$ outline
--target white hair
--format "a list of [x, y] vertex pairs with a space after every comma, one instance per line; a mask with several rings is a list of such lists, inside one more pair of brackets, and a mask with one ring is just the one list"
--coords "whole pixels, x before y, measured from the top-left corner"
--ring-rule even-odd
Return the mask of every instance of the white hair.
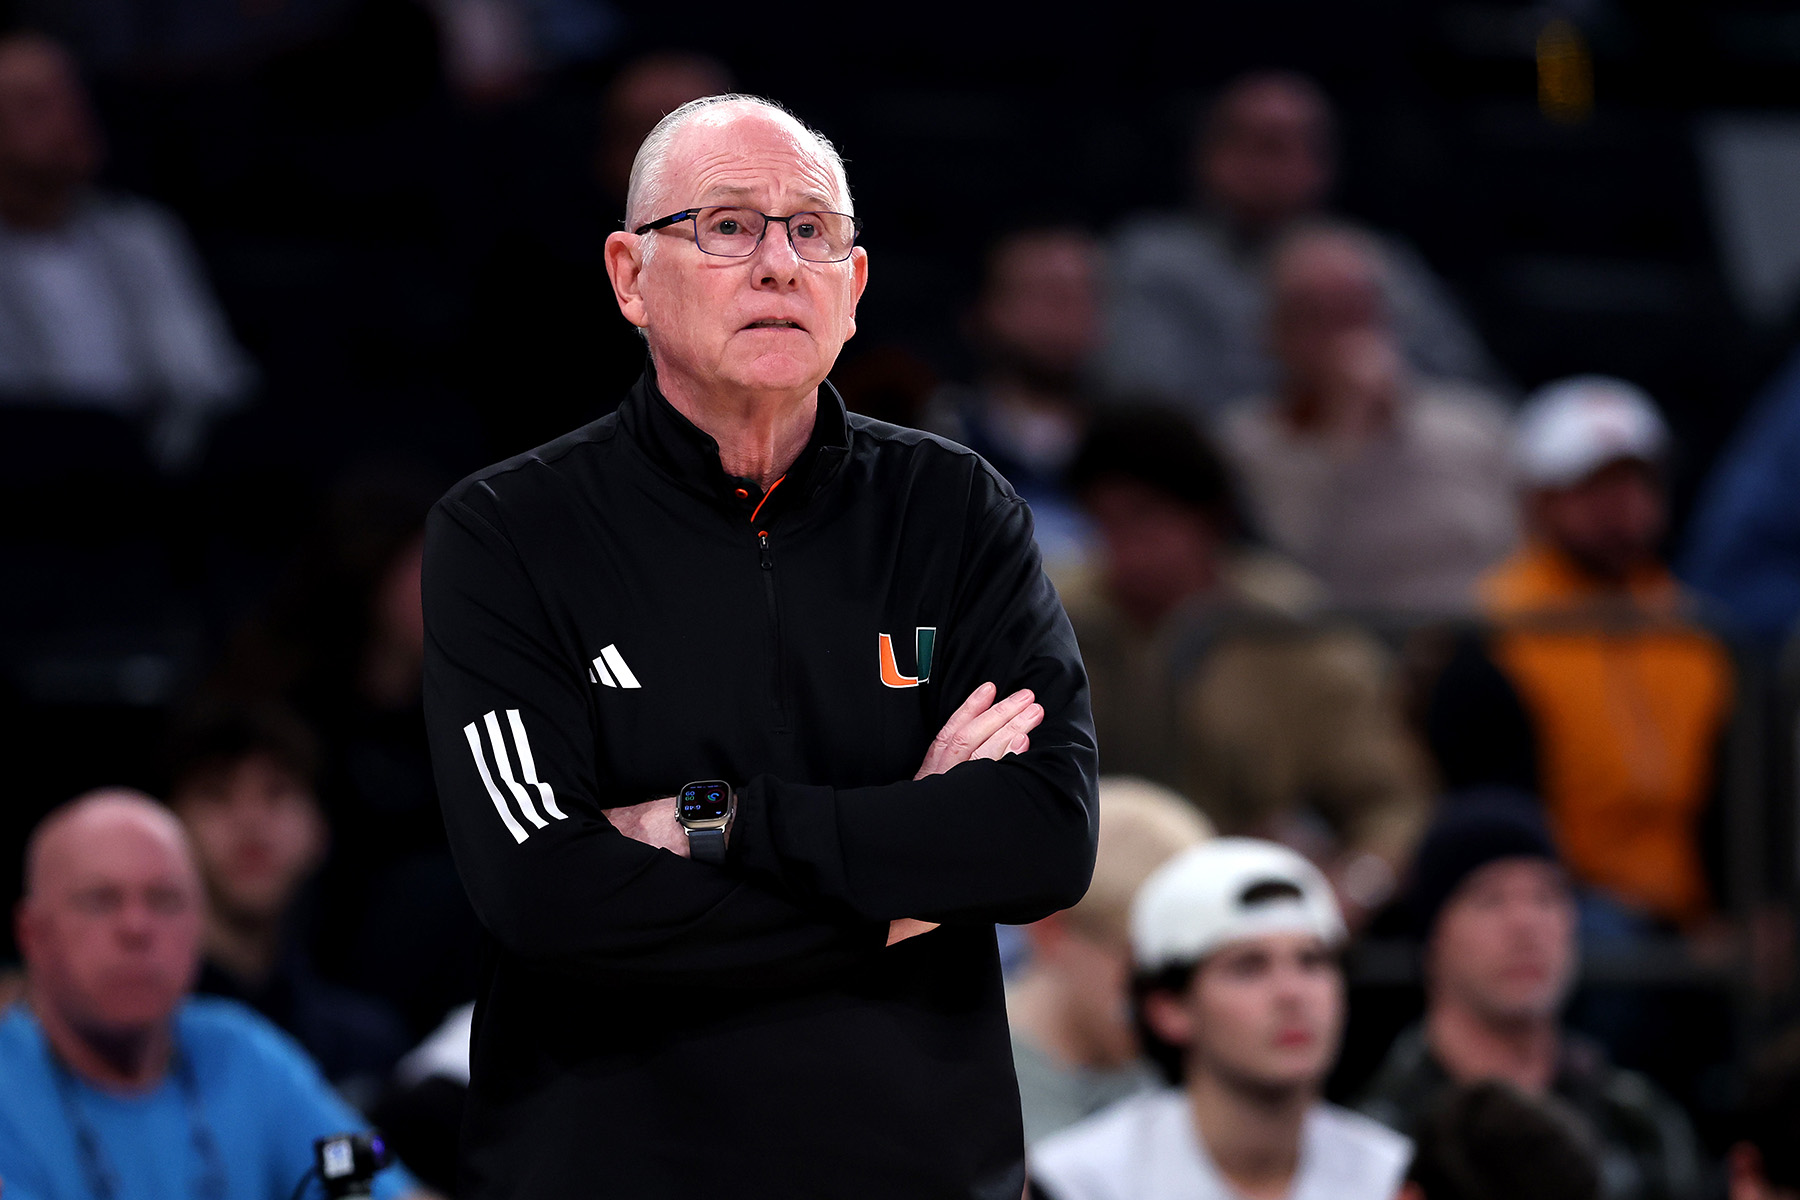
[[736, 93], [727, 93], [688, 101], [665, 116], [646, 137], [634, 160], [628, 184], [625, 228], [633, 229], [664, 214], [659, 210], [671, 202], [667, 195], [668, 153], [677, 133], [696, 120], [722, 121], [737, 111], [761, 111], [794, 128], [806, 140], [811, 142], [834, 179], [845, 211], [854, 213], [843, 160], [829, 139], [802, 122], [780, 104], [760, 97]]

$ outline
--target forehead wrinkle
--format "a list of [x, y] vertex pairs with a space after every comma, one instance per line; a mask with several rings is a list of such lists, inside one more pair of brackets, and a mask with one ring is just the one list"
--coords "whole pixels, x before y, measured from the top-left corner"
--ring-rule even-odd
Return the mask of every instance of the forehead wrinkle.
[[[734, 185], [728, 186], [722, 185], [707, 189], [699, 197], [701, 202], [728, 200], [746, 204], [755, 194], [753, 189]], [[812, 211], [816, 209], [828, 209], [835, 201], [829, 196], [808, 190], [795, 194], [799, 205], [794, 211]]]
[[[739, 114], [730, 120], [707, 123], [682, 132], [701, 143], [684, 157], [671, 155], [679, 165], [676, 180], [687, 180], [691, 195], [704, 196], [726, 191], [747, 194], [760, 189], [759, 185], [779, 191], [797, 191], [805, 201], [834, 205], [849, 201], [839, 199], [840, 182], [810, 141], [783, 124], [761, 118], [761, 114]], [[763, 131], [774, 134], [779, 146], [764, 144], [747, 150], [731, 135], [734, 126], [761, 119]]]
[[747, 197], [766, 188], [773, 193], [797, 193], [805, 200], [834, 203], [836, 189], [828, 172], [821, 170], [818, 164], [802, 156], [798, 171], [793, 170], [794, 164], [773, 161], [774, 156], [762, 154], [748, 155], [732, 150], [722, 150], [693, 163], [689, 177], [700, 196], [724, 194]]

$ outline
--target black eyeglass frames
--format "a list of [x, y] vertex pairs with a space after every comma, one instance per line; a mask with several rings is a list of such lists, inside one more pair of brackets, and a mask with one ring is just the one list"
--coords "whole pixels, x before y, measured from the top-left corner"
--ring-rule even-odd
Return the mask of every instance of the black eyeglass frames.
[[825, 211], [798, 212], [787, 216], [774, 216], [750, 208], [731, 206], [711, 206], [685, 209], [642, 225], [632, 231], [640, 235], [670, 226], [684, 220], [692, 220], [696, 246], [704, 253], [725, 257], [746, 257], [755, 253], [772, 222], [785, 224], [790, 243], [799, 259], [828, 264], [849, 258], [862, 228], [861, 220], [849, 214]]

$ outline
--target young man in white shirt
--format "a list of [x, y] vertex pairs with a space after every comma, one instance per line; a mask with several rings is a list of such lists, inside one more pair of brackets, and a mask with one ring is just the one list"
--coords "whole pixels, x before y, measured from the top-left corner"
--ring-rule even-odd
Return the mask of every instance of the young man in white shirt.
[[1344, 989], [1337, 953], [1344, 939], [1343, 921], [1327, 881], [1308, 861], [1282, 846], [1254, 839], [1226, 838], [1199, 845], [1165, 864], [1145, 883], [1132, 909], [1132, 944], [1138, 979], [1138, 1015], [1148, 1048], [1175, 1087], [1134, 1097], [1034, 1147], [1029, 1158], [1034, 1188], [1049, 1200], [1390, 1200], [1400, 1188], [1412, 1149], [1409, 1140], [1321, 1099], [1321, 1088], [1337, 1053], [1343, 1025]]

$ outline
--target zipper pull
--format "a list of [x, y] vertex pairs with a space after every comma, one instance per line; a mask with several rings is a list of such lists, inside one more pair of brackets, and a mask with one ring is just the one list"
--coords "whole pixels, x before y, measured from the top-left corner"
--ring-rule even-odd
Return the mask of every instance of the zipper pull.
[[768, 570], [772, 569], [772, 561], [770, 555], [770, 534], [765, 530], [758, 533], [758, 543], [761, 553], [760, 564], [763, 569]]

